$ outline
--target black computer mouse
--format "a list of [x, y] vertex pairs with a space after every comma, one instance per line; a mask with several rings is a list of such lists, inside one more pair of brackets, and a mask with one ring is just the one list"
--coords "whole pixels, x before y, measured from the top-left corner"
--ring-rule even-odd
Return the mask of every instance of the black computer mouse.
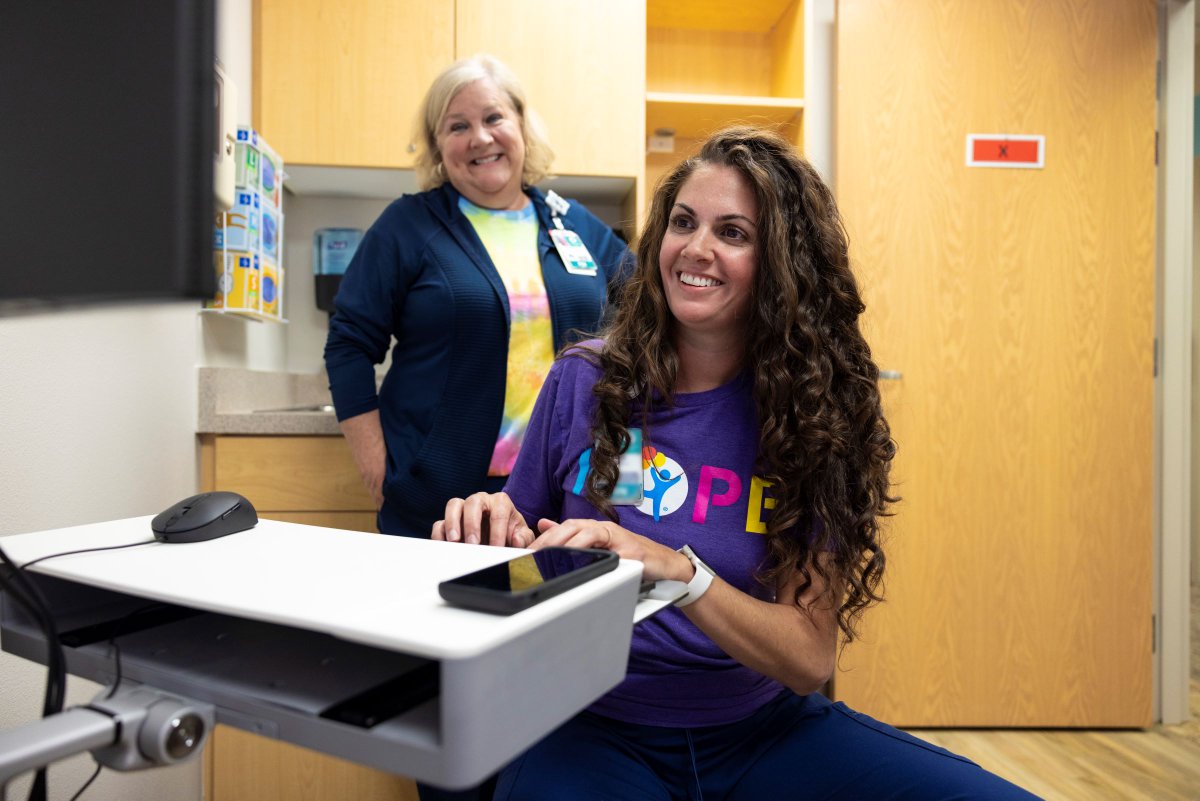
[[253, 505], [245, 498], [237, 493], [225, 491], [214, 491], [189, 497], [176, 503], [153, 518], [151, 525], [156, 540], [167, 543], [186, 543], [206, 541], [251, 528], [257, 524], [258, 518]]

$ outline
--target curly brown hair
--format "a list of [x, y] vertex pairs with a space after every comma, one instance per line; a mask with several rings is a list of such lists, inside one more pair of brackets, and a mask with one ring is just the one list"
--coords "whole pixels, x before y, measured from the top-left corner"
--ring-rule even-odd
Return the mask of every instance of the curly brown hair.
[[761, 426], [756, 472], [771, 485], [776, 504], [767, 524], [768, 561], [757, 577], [765, 586], [775, 586], [798, 570], [802, 579], [793, 599], [796, 605], [813, 580], [812, 571], [843, 592], [837, 612], [837, 623], [849, 642], [862, 611], [881, 598], [880, 585], [885, 564], [879, 522], [895, 499], [889, 495], [889, 469], [896, 449], [881, 408], [877, 367], [857, 322], [865, 308], [849, 265], [847, 235], [830, 189], [788, 141], [770, 130], [734, 126], [711, 135], [696, 157], [685, 160], [659, 183], [638, 249], [638, 264], [595, 358], [603, 373], [594, 390], [598, 404], [592, 432], [595, 443], [584, 494], [608, 518], [616, 519], [606, 488], [616, 486], [619, 453], [628, 446], [633, 400], [640, 408], [643, 428], [652, 401], [671, 403], [680, 363], [672, 339], [673, 320], [660, 279], [659, 252], [680, 188], [701, 164], [737, 169], [754, 192], [759, 209], [756, 271], [743, 360], [752, 374], [753, 393]]

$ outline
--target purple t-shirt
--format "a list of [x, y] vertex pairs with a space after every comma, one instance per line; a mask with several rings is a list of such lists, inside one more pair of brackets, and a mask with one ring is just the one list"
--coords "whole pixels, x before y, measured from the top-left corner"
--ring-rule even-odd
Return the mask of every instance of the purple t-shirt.
[[[747, 374], [727, 384], [707, 392], [676, 395], [674, 407], [654, 410], [643, 433], [643, 476], [645, 500], [641, 506], [616, 506], [621, 526], [677, 550], [687, 543], [724, 581], [756, 597], [771, 601], [773, 594], [753, 578], [766, 558], [764, 520], [772, 503], [769, 488], [752, 475], [758, 443], [758, 424]], [[669, 608], [634, 627], [626, 680], [592, 706], [591, 711], [624, 721], [650, 725], [687, 727], [725, 724], [745, 718], [780, 692], [783, 685], [734, 661], [687, 619], [681, 610]], [[603, 518], [581, 495], [592, 443], [590, 433], [596, 404], [592, 389], [601, 372], [582, 355], [567, 355], [553, 365], [535, 407], [524, 442], [505, 490], [532, 527], [538, 519]], [[640, 424], [640, 413], [635, 413], [630, 425]]]

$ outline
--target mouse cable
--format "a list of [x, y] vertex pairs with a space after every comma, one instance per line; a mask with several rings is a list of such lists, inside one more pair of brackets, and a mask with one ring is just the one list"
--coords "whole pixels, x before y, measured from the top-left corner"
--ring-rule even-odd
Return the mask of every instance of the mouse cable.
[[81, 549], [42, 556], [20, 565], [19, 569], [23, 571], [26, 570], [33, 565], [43, 561], [69, 555], [127, 548], [154, 543], [156, 539], [150, 539], [127, 544]]
[[88, 779], [71, 798], [70, 801], [77, 801], [88, 788], [93, 783], [100, 773], [103, 768], [102, 764], [97, 763], [96, 768]]
[[[62, 711], [65, 694], [66, 679], [64, 650], [58, 636], [57, 627], [43, 595], [25, 573], [17, 566], [0, 547], [0, 587], [38, 624], [46, 643], [47, 677], [43, 705], [43, 719]], [[42, 765], [35, 773], [28, 797], [29, 801], [45, 801], [48, 794], [47, 767]]]
[[[25, 572], [31, 565], [44, 560], [77, 553], [125, 548], [146, 544], [155, 540], [148, 540], [123, 545], [84, 549], [47, 555], [19, 565], [0, 548], [0, 565], [7, 565], [12, 570], [6, 571], [0, 568], [0, 587], [37, 622], [47, 644], [47, 681], [43, 702], [42, 717], [47, 717], [61, 712], [65, 701], [66, 683], [65, 656], [54, 619], [47, 602], [35, 584], [31, 582]], [[29, 801], [45, 801], [48, 793], [47, 765], [37, 769], [28, 797]], [[117, 666], [120, 671], [119, 652]]]
[[108, 640], [108, 644], [113, 652], [115, 675], [113, 682], [105, 698], [112, 698], [120, 686], [123, 676], [121, 651], [118, 639], [126, 622], [137, 615], [147, 611], [162, 608], [168, 608], [167, 604], [156, 602], [139, 607], [129, 612], [115, 622], [112, 628], [112, 632]]
[[[119, 545], [76, 550], [47, 555], [34, 559], [19, 566], [18, 571], [25, 571], [31, 566], [42, 561], [63, 556], [100, 551], [128, 548], [153, 543], [154, 539]], [[114, 651], [115, 658], [116, 680], [106, 696], [112, 698], [120, 684], [122, 674], [120, 650], [115, 640], [117, 636], [115, 632], [108, 642]], [[120, 622], [119, 626], [129, 617], [148, 608], [152, 608], [158, 604], [153, 604], [126, 615]], [[58, 693], [60, 699], [65, 698], [65, 674], [62, 688]], [[63, 700], [58, 700], [56, 711], [61, 711]], [[65, 666], [65, 655], [60, 663]], [[6, 556], [4, 560], [13, 564]], [[48, 702], [45, 707], [50, 708], [51, 704]], [[46, 607], [47, 614], [50, 612]], [[43, 714], [52, 714], [48, 712]]]
[[8, 555], [0, 547], [0, 562], [11, 567], [5, 576], [4, 571], [0, 571], [0, 584], [25, 610], [39, 625], [47, 644], [47, 665], [49, 673], [43, 710], [44, 717], [61, 712], [65, 694], [65, 660], [55, 621], [48, 604], [40, 590]]

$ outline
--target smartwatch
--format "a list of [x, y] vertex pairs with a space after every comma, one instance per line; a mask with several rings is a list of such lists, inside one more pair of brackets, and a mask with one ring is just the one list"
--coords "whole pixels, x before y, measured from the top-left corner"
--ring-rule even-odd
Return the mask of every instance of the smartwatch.
[[677, 551], [687, 557], [695, 569], [695, 574], [687, 585], [687, 596], [675, 602], [675, 607], [684, 607], [698, 600], [707, 590], [711, 584], [715, 572], [699, 558], [689, 545], [685, 545]]

